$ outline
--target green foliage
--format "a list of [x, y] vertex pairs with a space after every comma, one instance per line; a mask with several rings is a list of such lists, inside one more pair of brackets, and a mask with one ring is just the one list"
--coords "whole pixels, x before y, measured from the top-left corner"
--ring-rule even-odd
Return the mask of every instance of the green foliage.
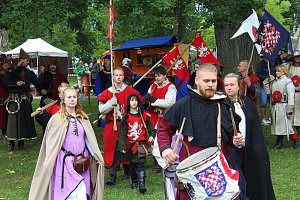
[[284, 25], [289, 21], [292, 19], [288, 17], [284, 17], [282, 14], [289, 11], [291, 4], [289, 1], [271, 0], [267, 0], [266, 7], [267, 11], [271, 14], [272, 14], [273, 17], [277, 19], [277, 21]]
[[204, 40], [210, 49], [212, 49], [216, 47], [215, 37], [214, 32], [214, 27], [213, 25], [208, 28], [203, 30], [203, 34], [202, 32], [203, 38]]
[[77, 31], [72, 31], [70, 27], [67, 26], [66, 22], [61, 22], [54, 24], [52, 28], [52, 36], [51, 43], [56, 44], [57, 47], [65, 50], [68, 51], [69, 55], [75, 55], [76, 50], [79, 48], [80, 48], [76, 41]]

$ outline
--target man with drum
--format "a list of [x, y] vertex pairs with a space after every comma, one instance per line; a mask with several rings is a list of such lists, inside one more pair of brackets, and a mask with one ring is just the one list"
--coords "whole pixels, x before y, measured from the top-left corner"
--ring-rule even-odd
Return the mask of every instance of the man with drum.
[[293, 124], [295, 127], [298, 134], [298, 138], [300, 139], [300, 51], [298, 50], [294, 52], [294, 55], [292, 59], [293, 63], [290, 67], [289, 70], [289, 76], [292, 80], [295, 87], [295, 94], [294, 98], [295, 100], [295, 104], [293, 114], [294, 112]]
[[[233, 128], [230, 117], [229, 110], [229, 106], [225, 100], [225, 95], [215, 94], [217, 87], [217, 70], [215, 66], [211, 64], [202, 64], [196, 73], [195, 82], [197, 89], [189, 89], [189, 94], [187, 96], [176, 103], [168, 110], [163, 119], [157, 133], [159, 147], [162, 156], [169, 165], [173, 164], [176, 158], [179, 158], [181, 162], [190, 155], [200, 152], [209, 147], [213, 147], [217, 146], [217, 125], [218, 111], [221, 110], [221, 129], [220, 127], [221, 137], [223, 145], [222, 149], [226, 157], [225, 148], [227, 144], [234, 144], [237, 146], [243, 145], [243, 136], [239, 133], [235, 136], [233, 136]], [[184, 137], [183, 142], [187, 145], [183, 145], [178, 156], [171, 148], [172, 137], [176, 131], [180, 127], [184, 117], [186, 118], [182, 133]], [[178, 187], [176, 198], [177, 199], [183, 200], [194, 199], [189, 196], [194, 192], [190, 190], [188, 191], [182, 187]], [[237, 121], [240, 120], [237, 116]], [[238, 188], [236, 180], [236, 187]], [[218, 107], [220, 104], [220, 110]]]
[[18, 142], [18, 146], [20, 150], [24, 150], [24, 141], [27, 140], [36, 138], [36, 132], [34, 123], [34, 119], [30, 115], [32, 112], [32, 107], [31, 103], [33, 98], [30, 93], [31, 91], [30, 84], [33, 84], [38, 91], [40, 87], [38, 83], [38, 80], [34, 72], [26, 68], [29, 63], [30, 58], [23, 49], [21, 49], [19, 59], [17, 66], [15, 66], [4, 75], [4, 85], [7, 89], [9, 93], [9, 100], [7, 101], [6, 108], [8, 112], [7, 133], [7, 139], [9, 142], [8, 147], [8, 151], [13, 151], [16, 139]]

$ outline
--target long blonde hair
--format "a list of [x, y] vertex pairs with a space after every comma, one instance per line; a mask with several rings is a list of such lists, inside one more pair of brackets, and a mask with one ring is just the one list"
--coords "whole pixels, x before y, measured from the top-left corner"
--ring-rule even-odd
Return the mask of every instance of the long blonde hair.
[[82, 106], [81, 106], [79, 98], [78, 91], [77, 89], [71, 87], [67, 87], [67, 88], [63, 90], [62, 96], [61, 99], [60, 111], [60, 116], [63, 121], [68, 115], [64, 101], [64, 100], [66, 96], [66, 91], [68, 91], [70, 90], [75, 92], [77, 97], [77, 104], [75, 108], [76, 115], [81, 117], [81, 119], [87, 119], [88, 121], [88, 117], [87, 115], [84, 111]]

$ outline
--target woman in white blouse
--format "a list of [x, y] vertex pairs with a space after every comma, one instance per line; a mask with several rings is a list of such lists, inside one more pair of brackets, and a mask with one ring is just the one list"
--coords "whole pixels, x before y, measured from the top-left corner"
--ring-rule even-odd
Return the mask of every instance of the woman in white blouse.
[[232, 108], [241, 118], [241, 122], [237, 124], [239, 132], [243, 134], [245, 143], [237, 148], [232, 149], [231, 158], [234, 168], [239, 171], [240, 175], [240, 183], [239, 183], [241, 191], [240, 198], [241, 200], [252, 199], [259, 199], [270, 200], [275, 199], [275, 197], [271, 179], [269, 157], [263, 134], [261, 125], [256, 106], [255, 105], [252, 100], [242, 94], [241, 90], [241, 81], [239, 75], [231, 73], [224, 76], [225, 93], [227, 94], [229, 102], [232, 106]]

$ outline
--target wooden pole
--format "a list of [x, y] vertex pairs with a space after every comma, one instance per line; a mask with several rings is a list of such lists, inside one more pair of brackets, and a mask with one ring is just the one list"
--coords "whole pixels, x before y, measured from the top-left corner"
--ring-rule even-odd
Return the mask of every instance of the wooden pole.
[[102, 119], [103, 115], [99, 115], [99, 117], [92, 122], [94, 124], [98, 122], [98, 121]]
[[232, 124], [234, 131], [234, 136], [237, 136], [237, 130], [234, 118], [232, 109], [230, 107], [230, 113]]
[[38, 114], [42, 112], [44, 110], [54, 105], [59, 101], [57, 100], [54, 101], [42, 107], [41, 110], [37, 110], [32, 113], [31, 112], [31, 117], [33, 117]]
[[[167, 73], [172, 69], [177, 62], [183, 55], [190, 47], [191, 43], [189, 43], [187, 47], [182, 51], [184, 52], [181, 52], [179, 58], [178, 56], [172, 64], [171, 67], [167, 69]], [[173, 50], [175, 47], [172, 49]], [[188, 66], [188, 63], [187, 64]]]
[[155, 68], [163, 61], [161, 60], [159, 60], [156, 64], [145, 73], [138, 81], [133, 84], [133, 88], [134, 87], [146, 76]]
[[268, 82], [269, 86], [270, 94], [269, 93], [270, 97], [269, 99], [270, 111], [269, 109], [270, 114], [271, 124], [273, 123], [272, 120], [273, 122], [272, 115], [272, 82], [271, 78], [270, 63], [268, 59], [268, 71], [269, 75], [268, 80], [269, 78], [269, 84]]
[[176, 148], [177, 150], [178, 145], [182, 132], [186, 119], [186, 117], [184, 117], [182, 122], [181, 127], [177, 136], [177, 138], [175, 144], [173, 148], [173, 153], [176, 153]]
[[138, 112], [141, 118], [143, 124], [146, 132], [149, 137], [150, 135], [148, 131], [148, 129], [142, 114], [140, 109], [138, 106], [137, 110], [138, 108]]
[[[133, 88], [134, 87], [146, 76], [154, 69], [162, 62], [162, 59], [160, 60], [150, 69], [136, 82], [133, 84]], [[180, 55], [173, 63], [171, 67], [167, 69], [167, 73], [173, 68], [176, 63], [189, 48], [191, 44], [190, 42], [189, 44]], [[174, 47], [169, 51], [171, 51], [176, 47]]]
[[[110, 0], [110, 4], [109, 11], [110, 16], [109, 17], [111, 23], [113, 23], [109, 25], [110, 33], [110, 37], [112, 37], [108, 39], [110, 39], [110, 51], [111, 61], [110, 65], [111, 69], [111, 77], [112, 89], [113, 97], [115, 97], [115, 92], [116, 90], [114, 85], [113, 74], [113, 63], [112, 46], [113, 48], [112, 39], [113, 35], [112, 30], [112, 28], [114, 24], [114, 22], [112, 10], [112, 0]], [[117, 131], [116, 116], [116, 107], [114, 107], [113, 114], [114, 119], [113, 122], [114, 123], [113, 126], [113, 131]]]

